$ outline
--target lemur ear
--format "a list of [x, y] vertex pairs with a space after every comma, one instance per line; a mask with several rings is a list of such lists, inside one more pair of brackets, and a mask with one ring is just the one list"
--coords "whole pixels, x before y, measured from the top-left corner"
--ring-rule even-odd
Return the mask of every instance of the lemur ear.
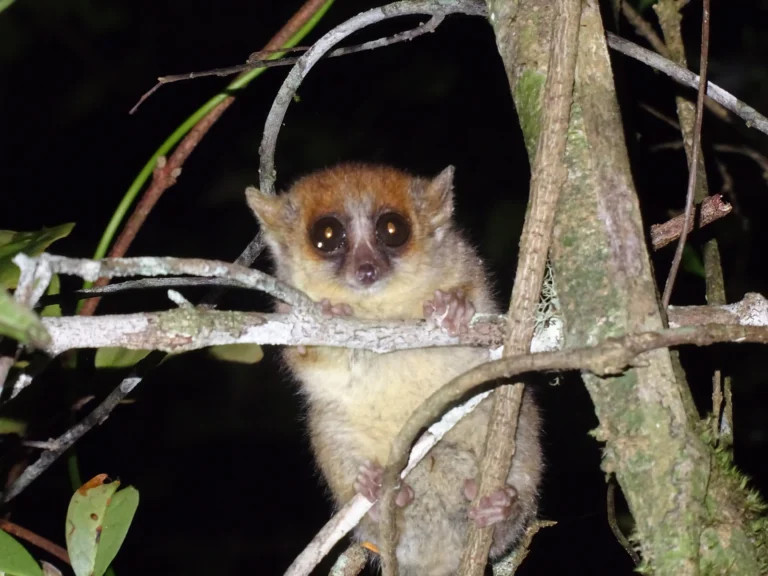
[[431, 223], [436, 228], [444, 225], [450, 221], [453, 211], [453, 193], [454, 167], [450, 165], [444, 169], [435, 177], [427, 183], [423, 193], [425, 214], [429, 214]]
[[274, 228], [282, 222], [281, 216], [285, 206], [285, 200], [283, 196], [263, 193], [255, 187], [248, 187], [245, 192], [247, 203], [250, 208], [263, 226], [270, 229]]

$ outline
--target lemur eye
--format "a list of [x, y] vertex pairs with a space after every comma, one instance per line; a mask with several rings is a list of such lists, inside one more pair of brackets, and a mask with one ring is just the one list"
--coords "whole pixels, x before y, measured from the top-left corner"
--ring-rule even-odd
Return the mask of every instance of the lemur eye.
[[344, 226], [337, 218], [330, 216], [325, 216], [317, 220], [312, 226], [309, 232], [310, 241], [315, 248], [320, 251], [326, 253], [331, 253], [337, 250], [345, 243], [346, 233]]
[[388, 247], [393, 248], [398, 248], [405, 244], [410, 235], [410, 225], [404, 217], [397, 213], [391, 212], [380, 215], [376, 223], [376, 233], [379, 240]]

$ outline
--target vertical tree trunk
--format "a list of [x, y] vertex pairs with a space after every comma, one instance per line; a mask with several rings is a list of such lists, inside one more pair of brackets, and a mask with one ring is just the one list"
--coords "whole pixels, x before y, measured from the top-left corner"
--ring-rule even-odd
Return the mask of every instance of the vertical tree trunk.
[[[700, 436], [702, 428], [687, 386], [677, 383], [668, 349], [645, 354], [641, 365], [618, 378], [602, 379], [584, 373], [584, 380], [600, 421], [596, 437], [605, 443], [603, 470], [615, 473], [636, 521], [636, 536], [646, 563], [658, 574], [761, 574], [759, 556], [766, 549], [761, 522], [753, 517], [758, 501], [739, 488], [738, 474], [727, 466], [727, 458], [715, 453]], [[663, 328], [663, 322], [651, 269], [637, 197], [634, 189], [600, 13], [594, 1], [583, 3], [575, 91], [566, 154], [569, 176], [561, 197], [551, 255], [566, 328], [566, 347], [589, 345], [628, 332]], [[488, 0], [490, 21], [493, 25], [530, 156], [535, 153], [547, 66], [552, 26], [552, 0]]]

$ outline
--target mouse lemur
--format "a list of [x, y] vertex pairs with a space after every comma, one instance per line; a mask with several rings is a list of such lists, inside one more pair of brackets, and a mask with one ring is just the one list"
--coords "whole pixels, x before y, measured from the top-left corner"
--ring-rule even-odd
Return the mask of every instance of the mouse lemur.
[[[279, 277], [321, 303], [327, 314], [353, 314], [365, 318], [420, 318], [443, 315], [442, 325], [452, 334], [464, 329], [475, 312], [497, 313], [482, 261], [456, 228], [453, 219], [453, 167], [449, 167], [432, 179], [413, 176], [392, 168], [358, 164], [344, 164], [300, 178], [286, 193], [272, 197], [251, 190], [246, 199], [259, 220]], [[307, 402], [310, 437], [316, 460], [339, 506], [359, 492], [373, 501], [377, 500], [390, 443], [412, 411], [439, 387], [488, 358], [485, 349], [458, 347], [406, 350], [386, 354], [329, 347], [285, 348], [284, 360], [300, 383]], [[520, 415], [516, 453], [505, 487], [471, 509], [470, 500], [476, 495], [479, 460], [482, 456], [492, 401], [488, 399], [453, 429], [409, 475], [397, 495], [399, 540], [397, 555], [403, 576], [442, 576], [456, 573], [469, 522], [495, 526], [491, 558], [508, 552], [537, 511], [537, 490], [543, 467], [539, 441], [540, 419], [530, 391], [525, 392]], [[356, 537], [378, 543], [378, 506], [374, 506], [357, 528]]]

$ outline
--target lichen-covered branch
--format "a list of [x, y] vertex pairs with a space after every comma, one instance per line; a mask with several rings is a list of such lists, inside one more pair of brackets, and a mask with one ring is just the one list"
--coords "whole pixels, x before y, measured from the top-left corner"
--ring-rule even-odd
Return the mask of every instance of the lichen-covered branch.
[[[457, 336], [451, 336], [436, 324], [423, 320], [380, 320], [324, 316], [303, 293], [262, 272], [216, 261], [192, 259], [142, 257], [93, 261], [43, 254], [35, 258], [22, 255], [17, 259], [23, 270], [46, 269], [50, 272], [79, 275], [86, 278], [98, 275], [112, 277], [145, 274], [199, 274], [220, 279], [234, 285], [282, 295], [297, 304], [289, 314], [218, 311], [201, 308], [183, 308], [160, 312], [97, 316], [45, 317], [40, 320], [52, 338], [42, 349], [51, 354], [82, 348], [118, 347], [181, 352], [217, 345], [240, 343], [283, 345], [334, 346], [369, 350], [380, 353], [416, 348], [450, 346], [474, 346], [497, 350], [504, 344], [507, 332], [506, 317], [502, 315], [479, 314], [472, 320], [469, 330]], [[668, 313], [671, 326], [686, 326], [712, 323], [768, 326], [768, 302], [761, 294], [749, 293], [741, 302], [724, 306], [670, 307]], [[536, 332], [529, 349], [534, 353], [555, 349], [559, 337]], [[169, 286], [181, 287], [184, 279], [195, 285], [194, 278], [176, 278]], [[120, 288], [119, 283], [106, 290]]]
[[[466, 332], [454, 337], [436, 325], [420, 320], [374, 320], [340, 317], [326, 317], [314, 312], [283, 314], [184, 309], [160, 312], [84, 317], [47, 317], [40, 319], [52, 338], [50, 344], [42, 349], [53, 355], [72, 349], [114, 347], [175, 352], [189, 351], [217, 345], [236, 344], [331, 346], [368, 350], [379, 353], [425, 347], [466, 346], [500, 349], [506, 338], [505, 317], [501, 315], [477, 315]], [[670, 327], [691, 326], [709, 324], [734, 324], [746, 326], [768, 326], [768, 300], [756, 293], [748, 293], [741, 302], [720, 306], [670, 307], [668, 314]], [[552, 339], [536, 334], [529, 349], [532, 353], [554, 350]]]
[[[657, 574], [759, 573], [756, 542], [740, 522], [730, 523], [716, 511], [729, 510], [740, 497], [737, 491], [722, 491], [713, 499], [711, 469], [714, 454], [698, 435], [696, 413], [688, 388], [676, 380], [669, 351], [661, 349], [644, 355], [645, 363], [617, 378], [602, 378], [586, 373], [584, 379], [599, 418], [598, 439], [605, 442], [603, 470], [615, 473], [636, 522], [636, 536], [646, 568]], [[645, 242], [639, 206], [634, 188], [603, 27], [596, 7], [586, 2], [583, 9], [576, 88], [576, 101], [568, 144], [569, 182], [563, 195], [553, 253], [553, 264], [566, 324], [565, 347], [584, 346], [610, 337], [642, 330], [659, 330], [663, 325]]]

